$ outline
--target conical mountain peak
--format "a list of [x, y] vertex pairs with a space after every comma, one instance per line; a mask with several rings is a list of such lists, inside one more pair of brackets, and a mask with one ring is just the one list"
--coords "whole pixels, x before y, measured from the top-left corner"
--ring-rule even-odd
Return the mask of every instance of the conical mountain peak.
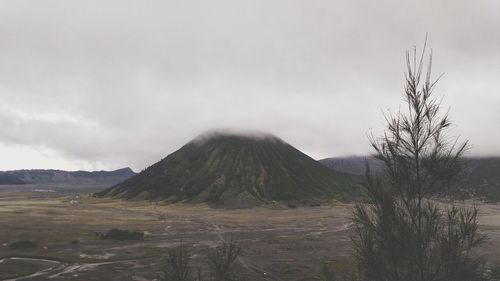
[[131, 178], [97, 195], [110, 196], [131, 199], [165, 200], [174, 201], [226, 203], [233, 201], [267, 202], [272, 200], [287, 201], [350, 197], [354, 192], [353, 183], [354, 178], [348, 175], [334, 172], [290, 145], [274, 135], [262, 133], [244, 133], [217, 130], [206, 132], [185, 145], [180, 149]]

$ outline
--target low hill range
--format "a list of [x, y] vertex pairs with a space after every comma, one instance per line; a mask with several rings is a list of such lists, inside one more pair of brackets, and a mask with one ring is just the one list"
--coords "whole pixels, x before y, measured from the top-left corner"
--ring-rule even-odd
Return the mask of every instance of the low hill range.
[[14, 176], [4, 172], [0, 172], [0, 185], [17, 185], [26, 184], [26, 182]]
[[[477, 198], [493, 202], [500, 202], [500, 157], [464, 157], [465, 168], [462, 185], [459, 196], [466, 198]], [[371, 170], [376, 173], [382, 171], [384, 165], [381, 161], [369, 156], [351, 156], [349, 157], [336, 157], [319, 160], [319, 162], [333, 170], [358, 175], [365, 175], [366, 163], [368, 163]]]
[[358, 183], [360, 177], [334, 171], [329, 169], [276, 136], [268, 134], [259, 134], [255, 135], [216, 131], [204, 134], [191, 141], [178, 150], [131, 178], [95, 195], [131, 199], [160, 200], [171, 202], [205, 202], [238, 207], [276, 201], [308, 202], [325, 199], [347, 199], [356, 197], [360, 191]]
[[0, 185], [40, 184], [43, 185], [81, 185], [104, 186], [109, 186], [123, 181], [137, 174], [129, 168], [124, 168], [112, 171], [74, 171], [52, 170], [37, 169], [27, 170], [16, 170], [0, 172]]

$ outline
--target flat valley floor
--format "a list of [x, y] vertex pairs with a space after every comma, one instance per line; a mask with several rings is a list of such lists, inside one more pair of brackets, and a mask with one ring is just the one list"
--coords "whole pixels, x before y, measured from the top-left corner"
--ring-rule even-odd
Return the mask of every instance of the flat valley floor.
[[[233, 239], [241, 242], [244, 251], [236, 266], [243, 280], [284, 280], [289, 281], [316, 280], [321, 264], [327, 262], [340, 270], [349, 267], [352, 252], [350, 248], [349, 230], [352, 205], [339, 203], [328, 206], [281, 209], [258, 208], [231, 210], [211, 208], [204, 205], [182, 204], [163, 205], [143, 201], [139, 202], [94, 198], [88, 195], [89, 191], [81, 191], [79, 196], [73, 192], [50, 192], [25, 188], [0, 188], [0, 280], [156, 280], [159, 267], [168, 250], [182, 243], [189, 249], [193, 268], [200, 268], [202, 275], [206, 267], [206, 250], [217, 245], [223, 239]], [[481, 204], [481, 231], [489, 235], [489, 239], [480, 253], [493, 262], [500, 262], [500, 205]], [[101, 240], [97, 234], [114, 228], [143, 231], [146, 237], [140, 241], [119, 241]], [[30, 240], [37, 243], [37, 249], [11, 250], [8, 245], [19, 240]]]

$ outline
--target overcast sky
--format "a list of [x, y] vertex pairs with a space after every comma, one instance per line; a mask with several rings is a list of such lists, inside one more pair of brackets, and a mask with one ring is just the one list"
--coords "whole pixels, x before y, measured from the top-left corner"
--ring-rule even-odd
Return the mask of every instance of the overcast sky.
[[383, 112], [389, 108], [397, 110], [402, 101], [404, 52], [414, 45], [421, 46], [427, 31], [434, 54], [434, 73], [446, 72], [435, 93], [444, 96], [443, 103], [455, 124], [453, 134], [469, 138], [473, 146], [472, 155], [500, 155], [500, 0], [392, 1], [313, 0], [209, 1], [67, 1], [12, 0], [0, 2], [0, 170], [25, 168], [94, 169], [114, 169], [128, 166], [140, 170], [169, 154], [200, 133], [213, 128], [266, 131], [275, 134], [316, 159], [327, 157], [370, 153], [366, 133], [372, 130], [375, 135], [383, 133]]

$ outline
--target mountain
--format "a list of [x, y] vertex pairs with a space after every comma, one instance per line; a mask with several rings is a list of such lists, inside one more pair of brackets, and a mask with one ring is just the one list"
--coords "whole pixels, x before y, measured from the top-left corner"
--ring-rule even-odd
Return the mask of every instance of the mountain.
[[[124, 168], [113, 171], [95, 171], [91, 172], [85, 171], [74, 171], [52, 170], [35, 169], [33, 170], [16, 170], [0, 172], [0, 184], [28, 184], [61, 185], [81, 185], [108, 186], [116, 184], [135, 175], [135, 173], [129, 168]], [[7, 178], [11, 179], [10, 183], [1, 180], [3, 178]]]
[[250, 135], [222, 132], [213, 132], [199, 137], [188, 143], [178, 150], [135, 176], [100, 193], [95, 196], [109, 196], [128, 199], [137, 199], [198, 202], [211, 202], [225, 205], [268, 202], [273, 200], [304, 202], [309, 200], [330, 198], [345, 199], [357, 196], [360, 190], [355, 183], [359, 181], [359, 177], [332, 171], [277, 137], [270, 135]]
[[[463, 177], [463, 186], [459, 191], [466, 194], [459, 194], [460, 197], [471, 198], [469, 197], [480, 198], [489, 201], [500, 202], [500, 157], [464, 157], [465, 171]], [[319, 162], [333, 170], [358, 175], [364, 175], [367, 160], [372, 171], [379, 172], [383, 169], [383, 163], [369, 156], [353, 156], [351, 157], [338, 157], [319, 160]]]

